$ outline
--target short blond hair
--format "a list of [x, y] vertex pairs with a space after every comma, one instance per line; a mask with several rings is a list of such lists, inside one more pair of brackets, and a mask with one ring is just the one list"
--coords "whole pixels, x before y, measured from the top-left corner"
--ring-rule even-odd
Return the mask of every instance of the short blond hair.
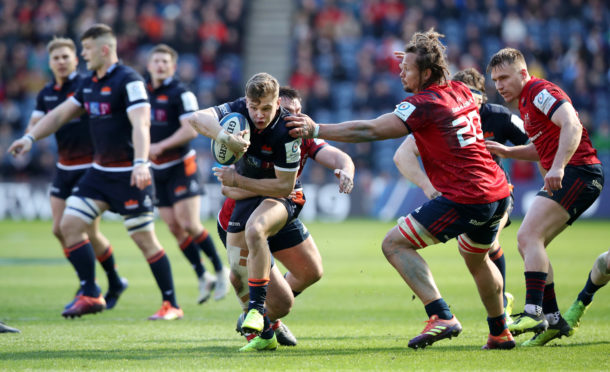
[[261, 98], [266, 97], [272, 94], [274, 98], [279, 98], [279, 82], [272, 75], [262, 72], [264, 73], [258, 73], [254, 75], [250, 78], [246, 84], [246, 90], [245, 88], [246, 97], [254, 101], [260, 101]]
[[520, 67], [526, 68], [526, 64], [525, 59], [522, 53], [518, 50], [514, 48], [504, 48], [499, 51], [493, 55], [487, 67], [487, 72], [490, 72], [496, 67], [504, 65], [521, 65]]
[[151, 51], [149, 55], [149, 59], [153, 54], [158, 53], [168, 54], [172, 57], [171, 58], [174, 63], [177, 63], [178, 58], [178, 54], [176, 50], [166, 44], [157, 44]]
[[61, 38], [55, 37], [47, 44], [46, 49], [49, 54], [56, 49], [63, 47], [67, 47], [73, 51], [75, 54], [76, 52], [76, 47], [74, 41], [68, 38]]

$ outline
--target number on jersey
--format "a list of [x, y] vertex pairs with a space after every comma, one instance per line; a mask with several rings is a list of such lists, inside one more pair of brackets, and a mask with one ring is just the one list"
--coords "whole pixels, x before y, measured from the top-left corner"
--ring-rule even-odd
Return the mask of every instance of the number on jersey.
[[484, 139], [480, 124], [480, 117], [477, 111], [473, 110], [464, 115], [459, 116], [459, 117], [451, 122], [454, 127], [458, 127], [457, 134], [458, 141], [461, 147], [464, 147], [476, 142], [477, 139], [482, 140]]

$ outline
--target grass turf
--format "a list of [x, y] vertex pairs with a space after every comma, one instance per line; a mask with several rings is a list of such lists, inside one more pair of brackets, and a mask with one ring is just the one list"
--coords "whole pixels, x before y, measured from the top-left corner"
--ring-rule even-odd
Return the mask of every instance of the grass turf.
[[[278, 351], [243, 355], [236, 352], [246, 341], [233, 331], [239, 308], [232, 292], [225, 300], [197, 305], [197, 282], [192, 270], [162, 223], [157, 223], [158, 235], [171, 260], [178, 300], [186, 314], [181, 321], [155, 322], [145, 320], [160, 307], [160, 296], [148, 266], [120, 223], [103, 221], [102, 230], [112, 241], [120, 274], [128, 278], [130, 286], [113, 310], [72, 320], [62, 319], [60, 313], [75, 291], [77, 282], [72, 268], [64, 258], [47, 222], [0, 222], [0, 320], [20, 329], [22, 334], [0, 334], [0, 370], [44, 369], [65, 370], [402, 370], [606, 370], [610, 354], [610, 295], [606, 288], [600, 289], [577, 334], [536, 349], [517, 348], [510, 351], [480, 351], [488, 335], [486, 316], [473, 283], [453, 242], [428, 248], [421, 252], [429, 264], [442, 294], [465, 328], [458, 338], [441, 341], [423, 350], [414, 351], [406, 347], [408, 341], [422, 330], [426, 316], [422, 306], [381, 253], [380, 246], [384, 235], [392, 224], [366, 220], [353, 220], [340, 224], [308, 223], [323, 257], [325, 270], [323, 279], [297, 298], [292, 313], [284, 320], [300, 341], [297, 347], [280, 347]], [[560, 309], [565, 311], [582, 287], [595, 258], [608, 247], [608, 221], [579, 221], [551, 244], [550, 255], [556, 274], [556, 290]], [[522, 310], [524, 295], [523, 265], [516, 248], [518, 221], [504, 231], [501, 241], [507, 260], [507, 288], [516, 298], [515, 312]], [[97, 265], [98, 281], [104, 290], [107, 285], [104, 273]], [[519, 343], [532, 336], [527, 334], [516, 338]], [[213, 231], [214, 221], [205, 224]], [[209, 261], [205, 259], [206, 268], [211, 269]], [[224, 250], [217, 239], [218, 250]]]

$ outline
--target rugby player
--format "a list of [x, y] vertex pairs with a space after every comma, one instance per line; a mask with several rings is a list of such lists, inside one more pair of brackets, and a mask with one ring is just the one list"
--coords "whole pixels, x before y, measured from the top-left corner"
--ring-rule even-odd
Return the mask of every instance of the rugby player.
[[[472, 67], [458, 72], [453, 76], [452, 81], [460, 81], [467, 85], [476, 100], [481, 120], [481, 125], [485, 138], [504, 144], [509, 141], [514, 145], [522, 145], [528, 142], [528, 138], [523, 129], [523, 122], [519, 117], [503, 106], [486, 102], [487, 98], [485, 94], [485, 77]], [[440, 195], [431, 183], [429, 179], [419, 166], [417, 145], [413, 136], [409, 135], [397, 150], [394, 157], [394, 162], [403, 176], [421, 188], [430, 200]], [[499, 236], [504, 227], [510, 224], [509, 215], [513, 208], [514, 200], [509, 174], [503, 166], [500, 158], [494, 154], [494, 160], [502, 168], [511, 188], [511, 196], [509, 208], [499, 224], [498, 233], [492, 247], [489, 251], [489, 257], [499, 270], [502, 276], [504, 305], [507, 316], [507, 323], [511, 322], [510, 316], [514, 301], [512, 294], [505, 292], [505, 279], [506, 267], [504, 254], [499, 241]]]
[[[200, 133], [223, 143], [241, 138], [247, 150], [241, 159], [235, 164], [235, 168], [228, 167], [214, 168], [215, 175], [224, 186], [241, 188], [255, 195], [266, 195], [237, 200], [228, 226], [227, 251], [232, 270], [241, 270], [238, 264], [243, 252], [247, 252], [247, 270], [240, 275], [248, 277], [249, 298], [248, 313], [241, 325], [245, 332], [261, 333], [239, 351], [274, 350], [279, 346], [264, 307], [270, 277], [271, 255], [267, 239], [278, 232], [288, 223], [298, 216], [304, 202], [301, 192], [292, 197], [300, 162], [300, 151], [301, 139], [292, 138], [288, 133], [285, 118], [290, 114], [280, 107], [279, 84], [274, 77], [266, 73], [258, 73], [251, 77], [246, 86], [246, 95], [240, 99], [196, 112], [189, 119], [194, 128]], [[252, 130], [249, 143], [239, 136], [228, 135], [219, 124], [220, 119], [232, 112], [237, 112], [246, 117]]]
[[509, 327], [514, 336], [528, 331], [538, 333], [530, 340], [523, 346], [541, 346], [556, 338], [573, 334], [573, 329], [561, 315], [557, 305], [554, 287], [554, 273], [545, 249], [551, 241], [578, 218], [597, 198], [601, 192], [604, 181], [603, 169], [589, 138], [587, 131], [582, 125], [569, 97], [556, 85], [548, 81], [534, 77], [529, 74], [525, 60], [521, 52], [512, 48], [506, 48], [499, 51], [492, 57], [487, 69], [498, 91], [507, 102], [517, 102], [526, 132], [531, 142], [527, 145], [508, 147], [493, 141], [488, 141], [487, 146], [491, 152], [500, 156], [540, 162], [545, 172], [543, 189], [538, 193], [526, 214], [518, 232], [518, 249], [524, 260], [525, 268], [526, 296], [525, 309]]
[[[85, 114], [69, 122], [55, 133], [58, 152], [58, 159], [50, 192], [50, 201], [53, 224], [52, 231], [60, 243], [68, 260], [73, 263], [60, 230], [60, 223], [66, 204], [66, 200], [81, 177], [91, 165], [93, 160], [93, 148], [88, 121]], [[76, 70], [78, 63], [75, 44], [71, 39], [63, 38], [54, 38], [47, 45], [47, 50], [49, 54], [49, 66], [54, 78], [38, 93], [35, 108], [31, 115], [26, 131], [28, 134], [43, 116], [68, 98], [72, 96], [84, 79]], [[88, 228], [87, 232], [96, 257], [106, 273], [108, 281], [108, 290], [104, 297], [106, 302], [106, 308], [110, 309], [115, 306], [120, 295], [127, 287], [127, 280], [119, 277], [116, 267], [112, 247], [107, 239], [99, 230], [99, 224], [100, 218], [96, 218]], [[65, 308], [69, 308], [78, 298], [82, 291], [79, 284], [77, 295]]]
[[[187, 117], [199, 109], [195, 95], [189, 91], [175, 77], [178, 54], [172, 47], [159, 43], [150, 53], [147, 69], [150, 76], [147, 86], [151, 107], [151, 144], [149, 153], [155, 189], [155, 203], [161, 216], [178, 242], [182, 252], [194, 269], [199, 282], [199, 305], [208, 300], [213, 289], [215, 301], [224, 298], [229, 289], [228, 276], [218, 255], [211, 236], [201, 223], [199, 217], [202, 188], [199, 183], [195, 150], [190, 147], [189, 142], [198, 135], [187, 121]], [[212, 262], [216, 275], [207, 273], [201, 261], [199, 250], [203, 251]]]
[[184, 316], [176, 301], [170, 263], [154, 232], [151, 176], [148, 161], [148, 153], [150, 142], [150, 107], [143, 79], [132, 69], [119, 63], [116, 51], [116, 38], [109, 26], [102, 24], [94, 24], [81, 35], [82, 50], [81, 54], [92, 73], [76, 91], [74, 95], [41, 118], [32, 131], [11, 145], [9, 151], [15, 155], [29, 151], [36, 140], [48, 136], [73, 119], [87, 113], [91, 130], [94, 150], [93, 163], [77, 183], [77, 188], [66, 201], [66, 208], [60, 223], [60, 229], [71, 258], [82, 284], [83, 293], [74, 304], [61, 314], [66, 317], [73, 317], [102, 311], [107, 306], [95, 283], [95, 258], [87, 232], [89, 225], [107, 209], [123, 215], [126, 229], [147, 260], [162, 294], [162, 308], [148, 319], [178, 319]]
[[400, 76], [405, 91], [415, 93], [397, 105], [395, 110], [372, 120], [357, 120], [331, 125], [317, 124], [305, 115], [289, 117], [292, 135], [307, 138], [321, 138], [346, 142], [360, 142], [401, 137], [413, 132], [427, 174], [434, 186], [442, 195], [427, 202], [405, 217], [399, 218], [398, 225], [388, 232], [382, 244], [383, 253], [423, 303], [429, 318], [423, 332], [408, 342], [410, 348], [422, 348], [439, 340], [459, 335], [462, 327], [439, 292], [427, 264], [416, 250], [457, 237], [460, 251], [474, 279], [488, 315], [489, 334], [485, 349], [510, 349], [516, 345], [507, 328], [502, 298], [502, 281], [499, 271], [489, 258], [488, 251], [493, 245], [500, 221], [508, 208], [510, 193], [507, 181], [502, 171], [485, 148], [475, 99], [464, 83], [447, 81], [448, 70], [439, 33], [430, 30], [416, 33], [405, 47]]
[[[271, 270], [270, 282], [266, 304], [269, 316], [279, 344], [286, 346], [294, 346], [297, 342], [295, 337], [280, 319], [289, 313], [293, 303], [293, 299], [322, 277], [323, 271], [321, 257], [313, 238], [301, 220], [296, 218], [276, 234], [268, 239], [269, 247], [274, 258], [279, 260], [289, 271], [282, 277], [275, 264]], [[332, 170], [339, 180], [339, 192], [350, 193], [353, 187], [354, 171], [354, 164], [350, 157], [342, 151], [322, 140], [304, 139], [301, 145], [301, 154], [300, 167], [297, 175], [299, 178], [308, 158], [310, 158]], [[218, 215], [217, 228], [222, 241], [226, 243], [226, 232], [231, 215], [235, 205], [235, 199], [253, 196], [241, 189], [223, 186], [223, 193], [228, 197]], [[300, 114], [302, 108], [301, 99], [297, 91], [289, 87], [280, 87], [279, 93], [281, 106], [292, 114]], [[246, 278], [240, 276], [239, 272], [231, 271], [231, 280], [243, 310], [247, 312], [248, 298]], [[239, 317], [237, 329], [241, 333], [241, 324], [244, 316]], [[276, 280], [286, 281], [289, 286], [275, 284]], [[244, 334], [249, 341], [255, 334]], [[282, 291], [290, 288], [293, 296]], [[303, 191], [297, 185], [294, 191]], [[244, 260], [239, 263], [245, 265]]]

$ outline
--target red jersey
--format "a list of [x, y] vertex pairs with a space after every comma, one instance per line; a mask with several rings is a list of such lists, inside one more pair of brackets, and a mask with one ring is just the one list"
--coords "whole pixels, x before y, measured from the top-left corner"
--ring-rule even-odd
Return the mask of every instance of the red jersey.
[[[326, 146], [326, 142], [321, 139], [303, 139], [300, 149], [301, 151], [300, 166], [297, 174], [297, 178], [300, 177], [305, 164], [308, 158], [315, 158], [315, 157], [319, 150]], [[226, 198], [218, 215], [218, 222], [226, 232], [230, 218], [235, 207], [235, 200], [230, 198]], [[298, 179], [294, 190], [298, 190], [302, 189], [300, 181]]]
[[420, 92], [407, 98], [396, 107], [394, 114], [402, 120], [415, 137], [425, 170], [433, 186], [449, 200], [463, 204], [482, 204], [491, 203], [509, 196], [510, 192], [504, 174], [485, 147], [480, 117], [475, 101], [470, 91], [463, 83], [451, 81], [446, 85], [435, 84]]
[[[561, 128], [552, 122], [551, 118], [555, 111], [565, 102], [572, 103], [566, 93], [553, 83], [539, 78], [532, 77], [524, 87], [521, 93], [519, 101], [519, 111], [524, 123], [524, 127], [539, 156], [542, 167], [547, 170], [551, 169], [558, 147]], [[587, 130], [583, 127], [580, 143], [576, 151], [571, 158], [568, 164], [573, 165], [600, 164], [600, 162], [589, 138]]]

